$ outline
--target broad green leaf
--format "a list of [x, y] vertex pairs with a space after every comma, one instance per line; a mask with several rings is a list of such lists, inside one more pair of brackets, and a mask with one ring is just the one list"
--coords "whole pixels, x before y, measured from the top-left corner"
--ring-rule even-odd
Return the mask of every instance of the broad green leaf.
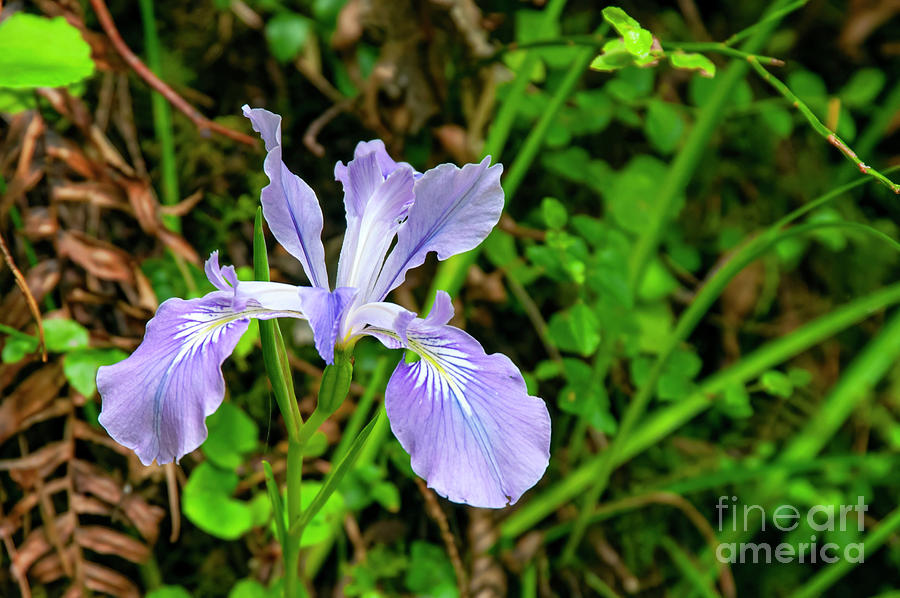
[[743, 384], [737, 383], [726, 387], [720, 400], [715, 403], [716, 408], [728, 416], [735, 419], [741, 419], [749, 417], [754, 413], [750, 401], [750, 396]]
[[550, 337], [554, 344], [562, 350], [576, 353], [586, 356], [591, 355], [597, 347], [600, 341], [599, 324], [597, 319], [592, 310], [586, 304], [578, 303], [567, 310], [555, 313], [550, 319], [548, 329]]
[[89, 333], [83, 326], [71, 320], [63, 319], [52, 319], [43, 321], [43, 326], [46, 345], [48, 351], [55, 352], [65, 352], [88, 347], [89, 342]]
[[90, 76], [94, 69], [90, 46], [84, 41], [78, 29], [71, 25], [62, 17], [49, 19], [19, 11], [0, 23], [0, 87], [19, 88], [54, 87], [65, 86]]
[[5, 363], [16, 363], [28, 355], [37, 351], [39, 344], [38, 339], [31, 337], [28, 338], [15, 336], [8, 336], [5, 341], [0, 359]]
[[99, 367], [114, 364], [124, 359], [128, 356], [124, 351], [114, 349], [82, 349], [71, 351], [65, 355], [63, 363], [63, 371], [70, 384], [80, 393], [86, 397], [92, 397], [96, 391], [96, 376]]
[[148, 592], [145, 596], [145, 598], [191, 598], [191, 594], [186, 589], [181, 586], [168, 585], [164, 585]]
[[852, 108], [865, 108], [874, 102], [886, 82], [886, 77], [883, 71], [877, 68], [864, 68], [856, 72], [840, 91], [838, 95], [845, 105]]
[[311, 30], [312, 24], [308, 18], [293, 12], [281, 12], [267, 22], [265, 28], [265, 36], [272, 54], [279, 62], [287, 62], [296, 56], [303, 47]]
[[281, 595], [272, 589], [268, 589], [255, 579], [248, 578], [238, 581], [228, 594], [228, 598], [277, 598]]
[[232, 498], [232, 494], [237, 486], [239, 477], [233, 472], [220, 469], [208, 462], [203, 462], [191, 473], [183, 493], [183, 512], [187, 518], [205, 532], [221, 539], [232, 540], [239, 538], [253, 527], [254, 520], [253, 510], [248, 503]]
[[654, 100], [649, 105], [646, 115], [644, 127], [645, 134], [650, 142], [660, 153], [669, 154], [676, 149], [683, 135], [685, 128], [685, 123], [678, 109], [666, 102]]
[[404, 580], [407, 589], [417, 597], [438, 598], [456, 598], [458, 594], [455, 572], [443, 548], [417, 539], [412, 544], [410, 552], [410, 562]]
[[[654, 157], [644, 154], [640, 154], [634, 158], [617, 174], [607, 197], [607, 203], [615, 221], [625, 230], [638, 234], [643, 231], [654, 209], [654, 204], [658, 195], [659, 182], [664, 179], [667, 169], [666, 165]], [[672, 204], [672, 210], [667, 217], [674, 218], [679, 213], [685, 199], [681, 195]]]
[[793, 393], [794, 388], [790, 378], [785, 374], [779, 371], [771, 370], [762, 374], [759, 381], [760, 384], [767, 393], [783, 398], [789, 398]]
[[652, 259], [649, 263], [645, 274], [641, 282], [638, 294], [639, 298], [645, 301], [650, 302], [662, 299], [666, 297], [678, 287], [678, 282], [674, 277], [659, 259]]
[[547, 227], [553, 229], [560, 229], [564, 227], [567, 221], [568, 217], [567, 211], [564, 205], [557, 199], [551, 197], [547, 197], [542, 200], [541, 207], [542, 216]]
[[715, 64], [704, 55], [695, 53], [686, 53], [677, 51], [668, 55], [670, 62], [673, 67], [682, 69], [697, 70], [701, 76], [710, 78], [715, 76], [716, 70]]
[[603, 45], [601, 54], [594, 58], [590, 64], [590, 68], [599, 71], [613, 71], [634, 65], [634, 56], [626, 50], [625, 42], [621, 39], [613, 39]]
[[206, 422], [209, 432], [208, 436], [202, 447], [203, 452], [212, 463], [224, 469], [234, 470], [242, 463], [244, 454], [253, 451], [258, 445], [258, 431], [256, 423], [242, 410], [231, 402], [223, 402], [217, 411], [207, 418]]
[[792, 133], [794, 117], [789, 111], [779, 106], [770, 105], [760, 106], [759, 115], [762, 121], [778, 138], [782, 139], [787, 137]]
[[[335, 492], [330, 495], [312, 519], [305, 524], [301, 545], [303, 547], [311, 546], [319, 543], [331, 536], [331, 531], [335, 526], [340, 524], [344, 511], [344, 502], [341, 494]], [[324, 485], [318, 482], [304, 482], [302, 488], [301, 502], [304, 513], [306, 513]]]
[[615, 433], [616, 423], [609, 410], [609, 399], [604, 387], [594, 382], [592, 368], [582, 360], [571, 358], [563, 358], [562, 363], [567, 383], [558, 396], [558, 406], [563, 411], [577, 415], [585, 420], [592, 426], [598, 430], [608, 434]]

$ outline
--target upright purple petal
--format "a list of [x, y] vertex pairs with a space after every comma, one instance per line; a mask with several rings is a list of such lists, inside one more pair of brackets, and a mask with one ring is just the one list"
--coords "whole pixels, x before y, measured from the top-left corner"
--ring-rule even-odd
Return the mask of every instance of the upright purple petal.
[[361, 153], [345, 167], [339, 163], [336, 169], [336, 177], [343, 182], [345, 207], [347, 216], [347, 227], [338, 267], [337, 286], [351, 286], [361, 290], [357, 303], [366, 302], [400, 223], [405, 219], [414, 199], [413, 190], [414, 181], [411, 167], [394, 164], [394, 168], [386, 175], [378, 160], [379, 155], [384, 154], [385, 159], [390, 160], [384, 152], [382, 145], [379, 152]]
[[[387, 178], [392, 172], [401, 167], [413, 168], [407, 163], [394, 161], [387, 152], [383, 141], [377, 139], [365, 142], [359, 142], [354, 151], [354, 159], [373, 154], [380, 170], [383, 178]], [[335, 179], [342, 182], [346, 188], [348, 183], [347, 166], [342, 162], [338, 162], [335, 167]]]
[[309, 279], [314, 286], [327, 288], [328, 284], [322, 240], [323, 216], [315, 193], [304, 181], [292, 173], [283, 162], [281, 139], [281, 117], [263, 109], [251, 109], [245, 105], [242, 112], [251, 122], [254, 129], [261, 134], [268, 152], [264, 164], [264, 169], [271, 182], [262, 190], [261, 199], [264, 217], [279, 243], [290, 253], [300, 261]]
[[333, 363], [335, 345], [341, 330], [341, 324], [346, 312], [351, 305], [358, 292], [356, 288], [344, 287], [337, 288], [333, 293], [325, 289], [312, 287], [299, 289], [302, 309], [308, 319], [313, 330], [315, 344], [318, 352], [325, 362], [329, 365]]
[[408, 219], [398, 228], [398, 242], [386, 260], [371, 296], [374, 301], [380, 300], [404, 281], [407, 271], [422, 264], [429, 252], [434, 251], [441, 260], [473, 248], [485, 239], [499, 219], [504, 201], [503, 191], [499, 181], [502, 170], [501, 164], [489, 167], [490, 159], [486, 158], [479, 164], [469, 164], [461, 168], [448, 164], [442, 164], [428, 171], [414, 183], [415, 200], [409, 211]]
[[432, 325], [420, 319], [408, 324], [406, 346], [421, 357], [416, 363], [408, 364], [401, 360], [387, 385], [385, 404], [393, 432], [410, 455], [412, 468], [438, 493], [452, 501], [479, 507], [498, 508], [514, 503], [542, 477], [549, 461], [550, 419], [544, 401], [528, 395], [523, 378], [513, 363], [503, 354], [487, 355], [479, 343], [464, 331], [445, 325]]

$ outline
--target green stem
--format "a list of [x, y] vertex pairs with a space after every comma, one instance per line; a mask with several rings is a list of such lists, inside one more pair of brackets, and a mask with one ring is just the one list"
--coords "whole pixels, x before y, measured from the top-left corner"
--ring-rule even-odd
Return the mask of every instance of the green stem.
[[[498, 162], [503, 151], [522, 99], [525, 90], [530, 80], [532, 72], [539, 58], [535, 52], [529, 52], [517, 72], [514, 80], [509, 89], [508, 94], [502, 103], [492, 124], [482, 154], [492, 156], [492, 162]], [[552, 23], [557, 22], [567, 0], [551, 0], [543, 12], [544, 23]]]
[[896, 194], [900, 194], [900, 184], [894, 183], [880, 172], [874, 168], [865, 164], [858, 156], [837, 134], [822, 123], [805, 103], [801, 100], [782, 82], [777, 78], [771, 75], [753, 56], [746, 60], [759, 75], [777, 91], [797, 108], [810, 124], [815, 132], [840, 151], [842, 155], [863, 173], [873, 177], [887, 187]]
[[666, 51], [678, 51], [716, 53], [735, 58], [747, 60], [751, 58], [754, 58], [763, 63], [767, 63], [773, 66], [784, 66], [784, 61], [778, 58], [750, 53], [731, 48], [719, 42], [662, 42], [662, 48]]
[[[716, 77], [717, 83], [683, 145], [668, 170], [660, 186], [653, 209], [646, 227], [635, 245], [630, 262], [630, 286], [634, 291], [638, 288], [651, 257], [656, 253], [664, 226], [671, 213], [674, 202], [685, 190], [696, 169], [712, 135], [721, 118], [726, 104], [734, 88], [747, 72], [749, 65], [746, 61], [734, 61], [721, 76]], [[760, 49], [789, 4], [783, 0], [776, 0], [765, 16], [762, 27], [755, 28], [751, 39], [742, 47], [742, 51], [753, 53]]]
[[[846, 559], [842, 559], [836, 563], [828, 566], [815, 575], [803, 588], [792, 594], [789, 598], [812, 598], [823, 595], [832, 586], [858, 564]], [[881, 521], [875, 529], [865, 536], [862, 542], [866, 552], [865, 557], [869, 558], [876, 551], [900, 528], [900, 508], [897, 508]]]
[[379, 390], [383, 390], [383, 383], [388, 371], [390, 364], [387, 358], [383, 356], [378, 359], [371, 377], [350, 418], [342, 431], [341, 438], [333, 454], [332, 461], [337, 463], [346, 455], [347, 451], [362, 428], [370, 411]]
[[761, 29], [772, 24], [776, 24], [784, 17], [807, 4], [809, 0], [797, 0], [785, 6], [771, 11], [764, 18], [750, 26], [732, 35], [722, 43], [726, 46], [732, 46], [755, 33]]
[[[546, 109], [528, 136], [503, 181], [506, 203], [514, 196], [543, 143], [547, 131], [559, 109], [571, 93], [585, 71], [593, 55], [593, 51], [588, 49], [578, 55], [551, 99]], [[454, 296], [462, 286], [470, 266], [474, 264], [480, 252], [480, 246], [467, 252], [453, 256], [441, 264], [433, 280], [426, 302], [424, 311], [429, 310], [437, 291], [444, 290]], [[500, 120], [506, 113], [502, 109], [492, 130], [500, 131], [497, 141], [493, 141], [490, 135], [484, 151], [496, 151], [492, 155], [496, 161], [508, 134], [510, 125]], [[524, 83], [521, 90], [511, 89], [510, 92], [519, 95], [524, 92]], [[516, 78], [527, 71], [524, 65]], [[600, 31], [605, 32], [608, 25], [603, 25]], [[512, 107], [518, 107], [518, 99]], [[534, 54], [529, 53], [525, 60]], [[525, 84], [529, 80], [526, 75]]]
[[[304, 446], [296, 440], [290, 440], [288, 450], [286, 480], [286, 497], [288, 520], [288, 530], [302, 519], [302, 475], [303, 453]], [[285, 567], [284, 578], [284, 598], [299, 598], [303, 596], [302, 585], [299, 575], [300, 543], [303, 531], [302, 527], [297, 534], [288, 533], [285, 542], [282, 547]]]
[[[862, 320], [879, 310], [900, 302], [900, 282], [840, 307], [783, 337], [756, 350], [728, 369], [720, 371], [701, 383], [698, 391], [687, 398], [655, 413], [647, 419], [624, 440], [614, 441], [612, 446], [572, 472], [559, 483], [532, 499], [504, 521], [501, 527], [501, 535], [508, 538], [515, 537], [534, 526], [542, 519], [589, 488], [600, 486], [601, 475], [613, 466], [618, 466], [657, 443], [713, 404], [714, 396], [730, 385], [751, 380], [770, 368], [806, 350], [825, 339]], [[722, 289], [739, 268], [728, 268], [732, 273], [718, 274], [729, 265], [725, 264], [710, 280], [698, 294], [695, 302], [711, 302], [716, 288]], [[693, 320], [700, 307], [690, 314], [686, 311], [676, 328], [684, 331], [691, 327], [686, 319]], [[752, 247], [756, 250], [763, 249], [755, 239]], [[750, 260], [750, 253], [743, 253], [741, 261]], [[615, 440], [622, 437], [621, 429]], [[646, 384], [642, 388], [651, 388]]]
[[[160, 145], [161, 175], [162, 181], [162, 202], [171, 205], [179, 202], [179, 194], [171, 108], [163, 96], [154, 90], [151, 94], [151, 105], [155, 135]], [[139, 0], [143, 26], [146, 61], [147, 65], [154, 74], [160, 75], [161, 59], [160, 47], [154, 12], [154, 0]], [[176, 232], [180, 231], [180, 220], [174, 216], [164, 216], [163, 220], [167, 227]]]

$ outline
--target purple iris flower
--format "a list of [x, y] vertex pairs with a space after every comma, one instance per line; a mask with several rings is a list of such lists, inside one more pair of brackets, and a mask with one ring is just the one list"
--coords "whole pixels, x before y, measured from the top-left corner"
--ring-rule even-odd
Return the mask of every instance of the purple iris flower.
[[412, 469], [440, 494], [453, 501], [481, 507], [501, 507], [513, 503], [542, 477], [549, 460], [550, 418], [543, 400], [528, 394], [523, 376], [504, 354], [488, 354], [471, 335], [447, 324], [454, 313], [448, 294], [440, 290], [426, 319], [384, 299], [433, 251], [441, 260], [476, 247], [497, 223], [504, 203], [499, 165], [489, 166], [489, 159], [461, 168], [446, 163], [420, 174], [408, 164], [392, 161], [381, 141], [360, 142], [349, 164], [337, 163], [334, 176], [343, 184], [347, 224], [334, 291], [329, 286], [321, 237], [323, 217], [314, 191], [282, 163], [281, 116], [245, 106], [242, 111], [265, 141], [267, 152], [264, 168], [271, 182], [261, 192], [262, 211], [274, 236], [301, 264], [312, 286], [238, 281], [233, 266], [220, 267], [216, 251], [207, 260], [204, 271], [217, 290], [195, 300], [168, 299], [148, 323], [143, 342], [127, 360], [98, 370], [97, 385], [103, 400], [100, 422], [117, 442], [135, 451], [143, 464], [174, 462], [200, 446], [207, 436], [205, 420], [222, 402], [225, 389], [221, 366], [253, 318], [298, 317], [310, 321], [317, 350], [328, 365], [333, 362], [335, 347], [350, 347], [363, 335], [373, 336], [389, 348], [410, 350], [421, 358], [413, 363], [399, 362], [387, 385], [384, 402], [392, 430], [410, 456]]

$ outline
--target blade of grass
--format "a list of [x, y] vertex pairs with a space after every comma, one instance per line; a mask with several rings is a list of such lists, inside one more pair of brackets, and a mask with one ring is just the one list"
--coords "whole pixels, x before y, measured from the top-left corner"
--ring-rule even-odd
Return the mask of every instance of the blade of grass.
[[[658, 442], [713, 405], [716, 395], [732, 384], [747, 382], [758, 377], [765, 371], [803, 352], [839, 332], [871, 316], [878, 311], [900, 302], [900, 283], [896, 283], [841, 306], [786, 335], [764, 345], [732, 366], [713, 375], [700, 383], [699, 390], [683, 400], [656, 411], [643, 421], [623, 444], [613, 464], [620, 465]], [[519, 509], [510, 515], [500, 526], [501, 538], [512, 539], [530, 529], [561, 506], [579, 495], [596, 482], [596, 469], [599, 461], [606, 458], [602, 452], [574, 470], [552, 487], [533, 497]]]
[[[789, 598], [812, 598], [822, 595], [839, 580], [853, 569], [858, 564], [846, 559], [842, 559], [837, 562], [826, 567], [814, 576], [812, 580], [795, 593], [791, 594]], [[871, 557], [900, 527], [900, 508], [897, 508], [886, 517], [882, 519], [878, 526], [863, 538], [862, 543], [865, 548], [867, 558]]]

